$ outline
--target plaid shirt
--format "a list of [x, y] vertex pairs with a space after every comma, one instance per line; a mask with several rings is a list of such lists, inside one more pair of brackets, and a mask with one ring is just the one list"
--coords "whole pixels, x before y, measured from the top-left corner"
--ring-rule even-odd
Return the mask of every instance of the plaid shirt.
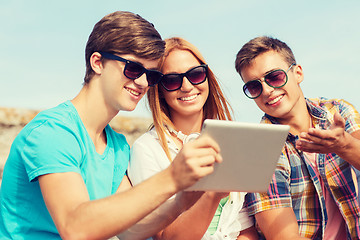
[[[289, 133], [276, 169], [269, 187], [267, 193], [248, 193], [246, 199], [250, 216], [265, 210], [284, 207], [292, 207], [295, 213], [298, 222], [300, 235], [304, 237], [315, 239], [322, 239], [328, 219], [325, 205], [325, 201], [319, 178], [316, 173], [317, 171], [324, 185], [339, 207], [340, 211], [346, 222], [348, 239], [359, 239], [360, 235], [360, 229], [359, 225], [360, 217], [360, 211], [357, 194], [351, 172], [351, 165], [335, 154], [316, 154], [316, 162], [319, 169], [315, 169], [313, 165], [305, 159], [303, 153], [295, 148], [295, 143], [298, 137]], [[306, 99], [308, 110], [312, 117], [313, 125], [317, 128], [324, 129], [328, 129], [333, 122], [333, 115], [337, 110], [346, 121], [345, 130], [349, 133], [360, 130], [360, 116], [353, 106], [344, 100], [319, 98], [320, 99]], [[278, 124], [277, 119], [265, 114], [262, 119], [262, 123], [273, 124]]]

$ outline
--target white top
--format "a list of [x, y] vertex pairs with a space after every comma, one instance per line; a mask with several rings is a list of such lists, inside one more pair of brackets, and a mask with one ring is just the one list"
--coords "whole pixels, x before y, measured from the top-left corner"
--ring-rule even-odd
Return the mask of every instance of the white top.
[[[135, 141], [131, 149], [131, 156], [128, 171], [128, 175], [133, 185], [135, 185], [143, 181], [157, 173], [165, 169], [170, 165], [170, 161], [167, 157], [159, 142], [159, 139], [154, 128], [144, 134]], [[240, 232], [241, 231], [253, 226], [254, 222], [253, 218], [248, 216], [247, 209], [243, 207], [245, 193], [234, 193], [232, 192], [229, 199], [223, 208], [219, 221], [218, 227], [215, 233], [212, 235], [206, 232], [202, 239], [206, 240], [229, 239], [236, 239]], [[170, 137], [166, 136], [168, 145], [172, 159], [175, 157], [179, 150], [174, 141]]]

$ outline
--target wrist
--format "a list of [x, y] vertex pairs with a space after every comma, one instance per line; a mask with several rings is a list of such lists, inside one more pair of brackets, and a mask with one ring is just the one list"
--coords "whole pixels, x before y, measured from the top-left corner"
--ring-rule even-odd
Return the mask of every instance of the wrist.
[[172, 195], [173, 195], [181, 190], [182, 190], [179, 186], [177, 181], [174, 176], [173, 171], [174, 171], [171, 164], [170, 166], [161, 172], [162, 174], [162, 183]]
[[188, 210], [191, 207], [201, 198], [204, 193], [205, 192], [197, 191], [182, 191], [177, 194], [176, 195], [176, 202], [178, 207], [181, 212]]
[[228, 196], [231, 193], [225, 192], [214, 192], [210, 191], [203, 194], [205, 195], [210, 199], [215, 202], [219, 203], [221, 199], [222, 199]]
[[206, 192], [205, 192], [204, 196], [210, 200], [215, 201], [220, 201], [222, 197], [222, 196], [219, 195], [219, 193], [210, 191]]
[[338, 156], [342, 157], [347, 155], [350, 150], [351, 152], [352, 146], [353, 142], [354, 144], [354, 139], [349, 133], [345, 132], [344, 131], [344, 135], [342, 143], [340, 144], [339, 145], [336, 152], [335, 152]]

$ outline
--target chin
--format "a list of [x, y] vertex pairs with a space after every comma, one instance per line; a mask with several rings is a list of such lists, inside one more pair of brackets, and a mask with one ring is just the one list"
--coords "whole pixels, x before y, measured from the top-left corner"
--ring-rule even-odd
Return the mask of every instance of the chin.
[[134, 110], [135, 110], [135, 109], [137, 105], [133, 106], [120, 106], [118, 109], [118, 111], [125, 111], [130, 112]]
[[130, 108], [123, 110], [126, 111], [130, 111], [128, 112], [134, 111], [136, 107], [132, 107], [134, 108]]

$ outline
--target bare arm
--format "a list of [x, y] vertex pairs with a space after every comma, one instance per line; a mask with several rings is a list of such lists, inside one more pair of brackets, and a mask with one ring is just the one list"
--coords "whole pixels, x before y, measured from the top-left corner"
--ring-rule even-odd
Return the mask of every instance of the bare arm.
[[[213, 163], [217, 161], [221, 162], [221, 158], [218, 145], [212, 139], [204, 137], [193, 142], [193, 144], [183, 148], [168, 168], [133, 188], [99, 200], [90, 201], [85, 184], [80, 174], [71, 172], [65, 173], [57, 173], [44, 175], [39, 177], [39, 182], [44, 199], [48, 209], [60, 234], [63, 239], [100, 239], [109, 238], [127, 229], [159, 206], [175, 193], [194, 184], [200, 178], [213, 172]], [[177, 206], [180, 212], [183, 206]], [[122, 183], [126, 187], [127, 183]]]
[[[174, 221], [183, 210], [187, 209], [187, 204], [182, 203], [181, 204], [182, 200], [178, 200], [182, 197], [173, 198], [169, 199], [164, 203], [144, 218], [131, 227], [126, 230], [120, 234], [116, 235], [122, 240], [130, 239], [133, 240], [137, 239], [141, 240], [155, 235], [161, 230], [168, 226], [172, 222]], [[200, 192], [193, 196], [195, 201], [201, 196]]]
[[356, 168], [360, 170], [360, 130], [354, 132], [350, 134], [345, 131], [345, 121], [339, 113], [335, 113], [334, 118], [334, 122], [329, 130], [324, 130], [312, 128], [307, 132], [300, 133], [301, 140], [297, 141], [296, 146], [299, 150], [308, 152], [327, 153], [335, 153], [343, 159], [348, 162]]
[[[163, 181], [172, 181], [169, 173], [164, 171], [157, 176], [130, 190], [116, 194], [100, 200], [90, 201], [86, 189], [85, 185], [80, 175], [76, 173], [60, 173], [44, 175], [39, 178], [40, 184], [46, 204], [60, 234], [63, 239], [99, 239], [111, 237], [128, 228], [146, 215], [168, 198], [177, 190], [175, 184], [167, 184], [167, 186], [161, 186]], [[143, 195], [148, 196], [145, 198], [138, 196]], [[143, 199], [148, 199], [145, 203]]]
[[255, 216], [257, 222], [261, 230], [264, 234], [267, 240], [271, 240], [275, 239], [276, 240], [280, 239], [284, 240], [293, 239], [291, 240], [300, 239], [307, 239], [300, 236], [299, 233], [298, 224], [294, 213], [292, 208], [286, 207], [288, 208], [280, 208], [268, 210], [258, 213]]
[[240, 232], [240, 234], [237, 239], [238, 240], [255, 240], [259, 239], [258, 233], [257, 232], [255, 226], [253, 226], [251, 227], [246, 229]]
[[[155, 239], [189, 239], [187, 240], [196, 239], [201, 239], [207, 230], [216, 210], [221, 199], [230, 193], [224, 193], [206, 192], [191, 208], [183, 213], [172, 223], [166, 228], [162, 231], [157, 234]], [[192, 194], [191, 192], [186, 194]]]

